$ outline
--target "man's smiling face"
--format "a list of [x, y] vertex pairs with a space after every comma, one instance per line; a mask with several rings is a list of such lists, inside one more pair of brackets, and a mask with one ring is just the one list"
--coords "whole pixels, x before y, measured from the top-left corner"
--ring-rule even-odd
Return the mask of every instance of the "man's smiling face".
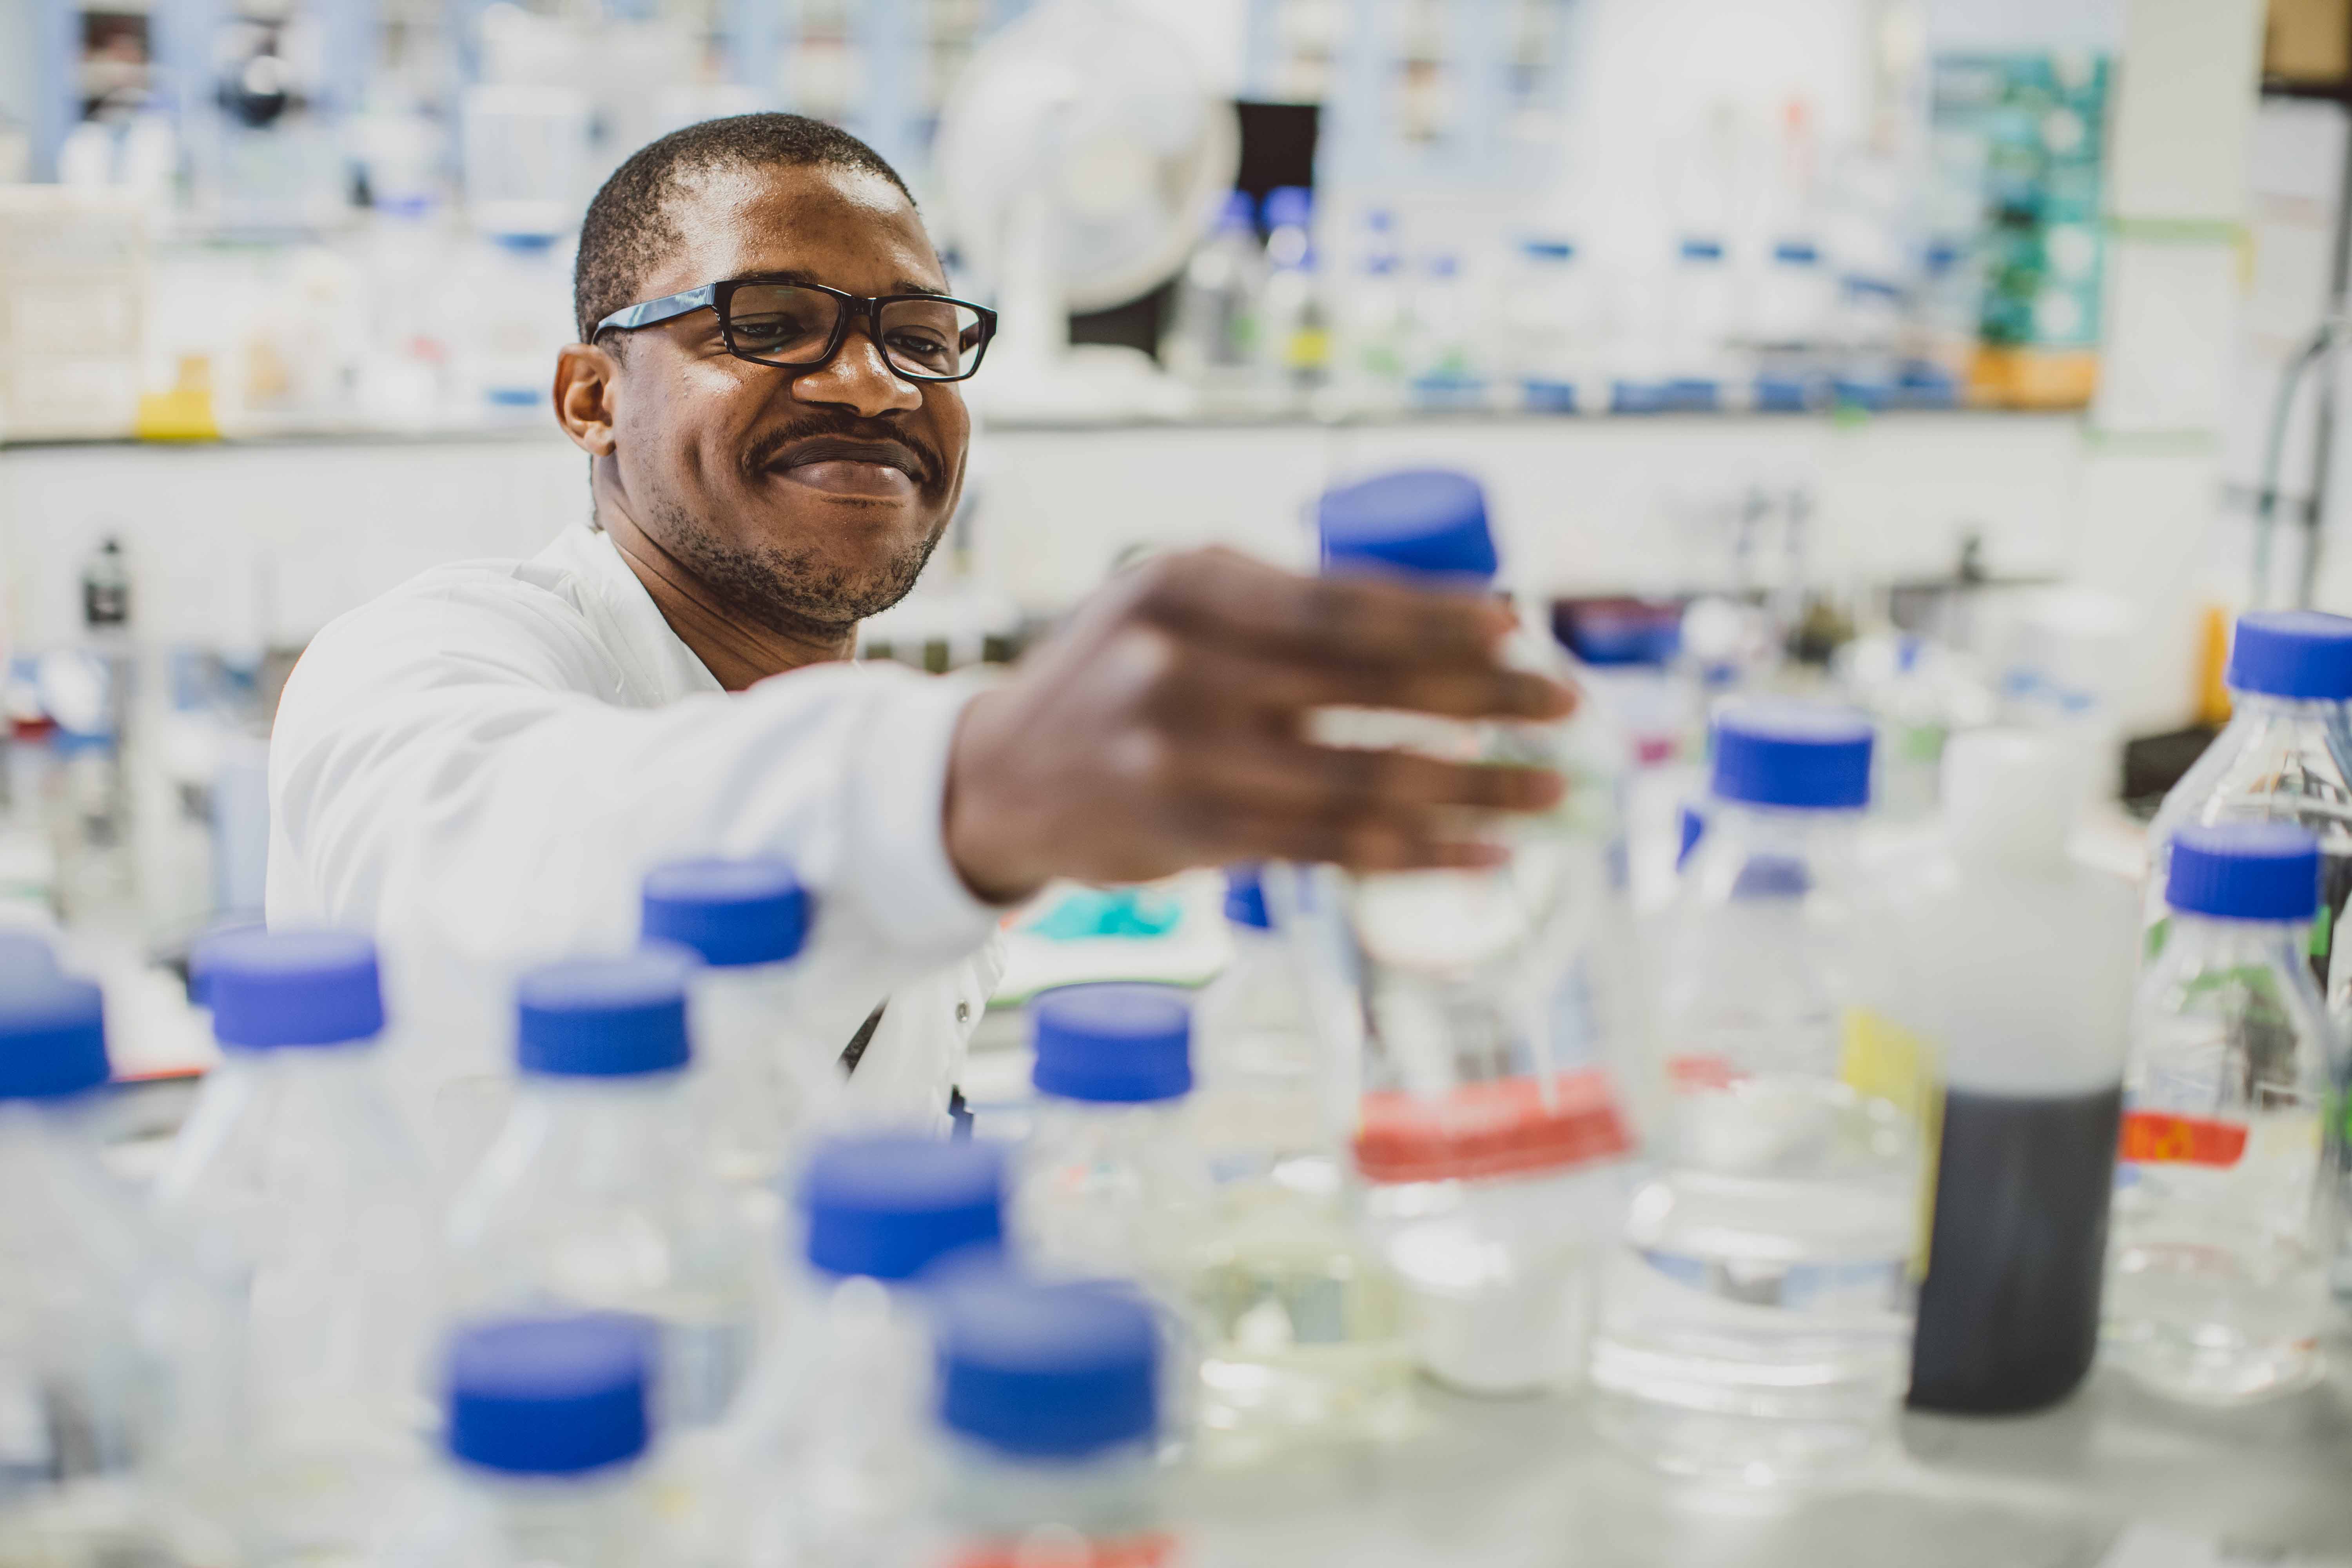
[[[837, 635], [905, 595], [944, 531], [961, 493], [970, 425], [959, 386], [907, 380], [892, 372], [860, 322], [854, 322], [833, 362], [804, 373], [750, 363], [727, 353], [716, 313], [704, 309], [657, 325], [599, 338], [619, 363], [609, 395], [619, 491], [639, 528], [738, 610], [781, 633]], [[680, 240], [645, 272], [637, 299], [654, 299], [718, 280], [757, 276], [822, 284], [860, 296], [945, 290], [947, 280], [911, 202], [888, 180], [859, 169], [818, 165], [728, 165], [701, 173], [672, 194], [666, 216]]]

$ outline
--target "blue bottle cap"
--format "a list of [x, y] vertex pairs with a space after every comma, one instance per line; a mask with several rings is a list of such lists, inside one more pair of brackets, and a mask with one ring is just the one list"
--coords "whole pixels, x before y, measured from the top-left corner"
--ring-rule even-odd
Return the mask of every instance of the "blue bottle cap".
[[802, 1175], [798, 1195], [807, 1222], [805, 1256], [812, 1267], [830, 1274], [899, 1280], [911, 1279], [934, 1262], [963, 1247], [1002, 1244], [1007, 1154], [1002, 1144], [972, 1140], [948, 1142], [900, 1134], [832, 1138], [815, 1150]]
[[1467, 475], [1451, 470], [1422, 469], [1393, 472], [1325, 491], [1317, 512], [1326, 572], [1374, 570], [1419, 575], [1471, 577], [1482, 583], [1492, 579], [1498, 565], [1481, 486]]
[[2250, 612], [2239, 618], [2225, 679], [2231, 689], [2292, 699], [2342, 700], [2352, 699], [2352, 619], [2315, 611]]
[[1263, 209], [1265, 223], [1269, 229], [1285, 226], [1307, 226], [1312, 217], [1312, 192], [1307, 187], [1284, 186], [1271, 189], [1265, 199]]
[[1192, 1089], [1190, 1005], [1185, 994], [1171, 986], [1139, 984], [1095, 984], [1062, 987], [1041, 994], [1031, 1005], [1034, 1053], [1033, 1084], [1042, 1093], [1082, 1100], [1110, 1103], [1136, 1103], [1179, 1098]]
[[655, 868], [645, 879], [642, 900], [643, 934], [649, 941], [671, 942], [690, 949], [708, 965], [730, 967], [783, 962], [799, 954], [806, 937], [810, 900], [787, 861], [767, 858], [732, 859], [712, 858], [673, 862]]
[[445, 1354], [446, 1443], [454, 1457], [479, 1468], [521, 1475], [573, 1475], [631, 1460], [645, 1453], [648, 1440], [647, 1392], [651, 1334], [645, 1322], [615, 1314], [504, 1319], [461, 1328], [453, 1334]]
[[2286, 823], [2235, 822], [2192, 826], [2179, 829], [2171, 841], [2166, 893], [2167, 903], [2176, 910], [2211, 917], [2255, 921], [2299, 921], [2311, 919], [2318, 910], [2320, 864], [2317, 839], [2305, 829]]
[[689, 1060], [685, 1003], [686, 982], [693, 963], [689, 952], [668, 944], [648, 944], [634, 952], [610, 957], [559, 962], [527, 972], [518, 982], [519, 1068], [528, 1073], [590, 1077], [634, 1076], [682, 1068]]
[[339, 931], [270, 931], [247, 926], [206, 938], [190, 956], [191, 971], [211, 1012], [215, 1037], [224, 1047], [234, 1049], [333, 1046], [371, 1039], [383, 1032], [384, 1018], [375, 945], [364, 935]]
[[1572, 242], [1562, 239], [1530, 237], [1522, 241], [1522, 254], [1530, 258], [1547, 261], [1565, 261], [1574, 258], [1575, 247]]
[[1776, 245], [1773, 255], [1775, 261], [1783, 264], [1800, 266], [1810, 266], [1819, 263], [1819, 252], [1814, 244], [1806, 240], [1784, 240]]
[[1272, 922], [1266, 907], [1259, 866], [1254, 863], [1240, 863], [1225, 868], [1226, 889], [1223, 910], [1229, 922], [1259, 930], [1270, 930]]
[[1113, 1285], [1036, 1284], [1000, 1276], [962, 1282], [942, 1299], [938, 1332], [941, 1421], [949, 1429], [999, 1451], [1031, 1458], [1074, 1458], [1151, 1438], [1158, 1426], [1157, 1336], [1150, 1311], [1139, 1298]]
[[0, 980], [0, 1100], [42, 1100], [79, 1094], [107, 1083], [110, 1071], [105, 1047], [101, 994], [95, 984], [54, 973], [14, 974]]
[[1219, 232], [1255, 231], [1255, 205], [1246, 191], [1234, 190], [1227, 194], [1220, 208], [1216, 227]]
[[1727, 705], [1716, 718], [1711, 792], [1717, 798], [1751, 805], [1803, 809], [1860, 809], [1868, 804], [1873, 730], [1869, 719], [1859, 711], [1829, 704], [1778, 700], [1760, 700]]
[[1725, 254], [1721, 242], [1712, 239], [1693, 237], [1683, 240], [1679, 247], [1680, 257], [1686, 261], [1719, 262]]

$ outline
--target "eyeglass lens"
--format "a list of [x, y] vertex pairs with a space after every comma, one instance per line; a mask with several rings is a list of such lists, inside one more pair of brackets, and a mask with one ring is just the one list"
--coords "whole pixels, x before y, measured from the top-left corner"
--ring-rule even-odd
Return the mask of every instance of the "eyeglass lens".
[[[753, 284], [735, 289], [727, 316], [737, 352], [779, 365], [812, 364], [823, 359], [845, 305], [840, 300], [814, 289], [782, 284]], [[949, 300], [915, 298], [889, 300], [880, 310], [880, 347], [890, 364], [904, 374], [925, 379], [950, 378], [967, 374], [977, 362], [982, 347], [981, 317], [971, 307]]]

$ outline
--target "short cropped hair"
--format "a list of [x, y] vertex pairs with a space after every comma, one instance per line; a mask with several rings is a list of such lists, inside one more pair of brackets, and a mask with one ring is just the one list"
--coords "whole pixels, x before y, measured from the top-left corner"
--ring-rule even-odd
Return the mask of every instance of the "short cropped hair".
[[574, 307], [581, 341], [588, 342], [598, 321], [639, 300], [644, 279], [683, 237], [668, 214], [682, 187], [699, 174], [723, 168], [768, 165], [838, 167], [879, 175], [914, 200], [903, 178], [864, 141], [823, 121], [792, 113], [761, 112], [700, 121], [655, 140], [623, 162], [590, 203], [581, 232], [574, 273]]

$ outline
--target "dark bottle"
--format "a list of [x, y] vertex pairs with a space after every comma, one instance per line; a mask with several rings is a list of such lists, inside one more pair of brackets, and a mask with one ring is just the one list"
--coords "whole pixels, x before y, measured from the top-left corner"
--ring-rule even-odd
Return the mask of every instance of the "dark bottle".
[[2129, 883], [2070, 861], [2064, 846], [2080, 791], [2077, 752], [2049, 734], [1979, 730], [1954, 737], [1946, 749], [1943, 791], [1954, 864], [1910, 906], [1917, 1026], [1939, 1049], [1946, 1089], [1926, 1277], [1919, 1294], [1910, 1403], [1920, 1408], [1976, 1414], [2033, 1411], [2066, 1397], [2089, 1369], [2095, 1348], [2138, 918]]

